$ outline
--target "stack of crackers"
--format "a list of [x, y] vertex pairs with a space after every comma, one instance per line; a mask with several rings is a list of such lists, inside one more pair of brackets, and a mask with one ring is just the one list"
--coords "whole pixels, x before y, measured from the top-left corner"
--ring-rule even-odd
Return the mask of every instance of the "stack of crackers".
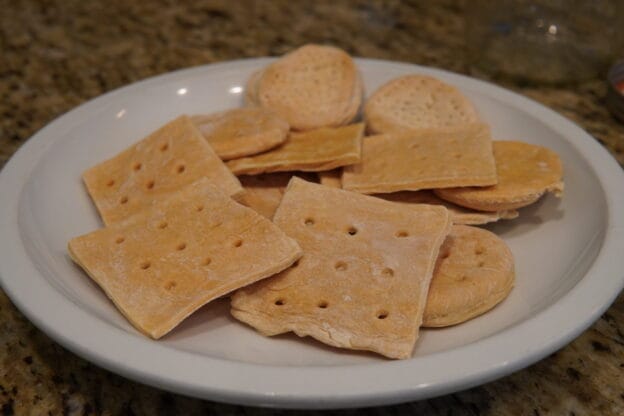
[[458, 324], [490, 310], [508, 295], [515, 281], [513, 255], [501, 237], [473, 225], [519, 217], [517, 209], [532, 203], [548, 191], [559, 197], [563, 190], [561, 161], [554, 152], [540, 146], [514, 141], [492, 141], [489, 128], [470, 101], [455, 88], [431, 77], [416, 74], [391, 80], [365, 100], [361, 77], [353, 59], [344, 50], [309, 44], [290, 53], [249, 77], [245, 95], [246, 107], [212, 114], [178, 117], [118, 155], [86, 171], [82, 177], [106, 227], [69, 241], [69, 254], [102, 289], [127, 319], [140, 331], [155, 339], [162, 337], [198, 308], [224, 295], [230, 295], [232, 316], [269, 336], [291, 331], [335, 347], [372, 351], [391, 358], [410, 358], [421, 327], [438, 327]]

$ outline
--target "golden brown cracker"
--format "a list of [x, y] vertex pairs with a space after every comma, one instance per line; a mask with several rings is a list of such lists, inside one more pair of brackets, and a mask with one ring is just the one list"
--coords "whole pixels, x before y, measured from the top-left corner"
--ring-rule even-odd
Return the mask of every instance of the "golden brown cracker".
[[563, 178], [563, 167], [560, 159], [556, 153], [544, 147], [527, 143], [512, 141], [494, 141], [493, 146], [494, 156], [496, 163], [498, 181], [497, 185], [481, 188], [469, 187], [441, 189], [435, 191], [439, 197], [446, 200], [465, 207], [485, 211], [513, 210], [534, 203], [546, 192], [550, 192], [560, 198], [564, 189]]
[[484, 124], [477, 124], [455, 129], [437, 130], [426, 130], [365, 137], [362, 146], [362, 159], [361, 163], [343, 168], [342, 188], [368, 194], [377, 193], [388, 193], [406, 190], [415, 190], [461, 186], [483, 186], [496, 184], [497, 180], [489, 128]]
[[272, 109], [287, 121], [294, 130], [307, 130], [325, 127], [335, 127], [346, 124], [353, 120], [360, 107], [363, 87], [354, 61], [345, 51], [334, 47], [315, 45], [306, 45], [287, 54], [264, 69], [262, 73], [252, 76], [250, 93], [253, 98], [247, 101], [256, 102], [261, 106]]
[[432, 327], [440, 327], [454, 325], [468, 320], [487, 312], [507, 297], [513, 286], [515, 277], [513, 255], [504, 241], [491, 232], [475, 227], [455, 225], [442, 246], [431, 283], [424, 315], [423, 326]]
[[180, 116], [120, 153], [116, 156], [89, 169], [83, 175], [83, 179], [89, 193], [106, 225], [114, 224], [139, 212], [184, 186], [206, 176], [214, 184], [229, 195], [236, 196], [242, 192], [242, 188], [238, 180], [226, 167], [187, 116]]
[[270, 221], [234, 201], [203, 178], [127, 220], [109, 227], [72, 239], [68, 246], [70, 255], [104, 291], [122, 313], [137, 329], [153, 338], [160, 338], [201, 306], [227, 293], [276, 273], [291, 265], [302, 254], [299, 246]]
[[448, 211], [442, 206], [421, 205], [417, 208], [403, 206], [367, 196], [306, 182], [293, 177], [274, 217], [274, 223], [297, 241], [305, 252], [302, 258], [292, 267], [268, 280], [239, 290], [232, 297], [232, 314], [238, 319], [249, 324], [265, 335], [274, 335], [291, 331], [300, 336], [310, 336], [329, 345], [358, 350], [370, 350], [392, 358], [410, 358], [417, 337], [429, 283], [440, 245], [450, 230], [451, 223]]
[[261, 108], [240, 108], [207, 115], [196, 115], [191, 118], [218, 156], [223, 160], [228, 160], [257, 154], [271, 149], [285, 142], [289, 131], [288, 123], [269, 110]]
[[292, 132], [284, 144], [270, 151], [257, 155], [228, 161], [227, 166], [235, 175], [285, 171], [322, 171], [359, 162], [361, 158], [361, 147], [364, 125], [360, 123], [336, 128], [324, 128], [303, 132]]
[[375, 91], [367, 101], [363, 111], [369, 133], [376, 134], [409, 130], [413, 130], [458, 127], [478, 122], [479, 118], [475, 109], [471, 102], [454, 87], [432, 77], [424, 75], [408, 75], [391, 80]]

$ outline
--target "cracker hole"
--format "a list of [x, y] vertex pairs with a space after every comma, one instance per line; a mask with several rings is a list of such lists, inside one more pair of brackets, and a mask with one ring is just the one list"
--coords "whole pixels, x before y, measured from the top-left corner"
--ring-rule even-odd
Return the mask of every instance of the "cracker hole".
[[199, 206], [195, 206], [197, 207], [195, 208], [197, 212], [199, 212], [203, 211], [204, 207], [203, 205], [197, 205]]
[[275, 300], [274, 303], [277, 306], [281, 306], [285, 304], [285, 300], [280, 298], [280, 299]]
[[165, 143], [160, 146], [160, 150], [163, 151], [163, 152], [168, 150], [169, 149], [169, 145], [166, 143]]
[[408, 236], [408, 232], [403, 230], [396, 232], [396, 237], [403, 238]]
[[353, 226], [352, 226], [348, 228], [347, 233], [352, 236], [357, 234], [358, 230]]
[[441, 254], [441, 258], [443, 259], [447, 259], [450, 255], [450, 251], [445, 251]]
[[481, 268], [485, 266], [485, 262], [484, 261], [480, 261], [478, 264], [478, 267]]
[[415, 149], [417, 149], [421, 146], [417, 143], [414, 143], [410, 145], [410, 148]]
[[204, 266], [206, 266], [210, 265], [212, 261], [211, 258], [208, 257], [204, 258], [204, 259], [201, 264]]
[[310, 218], [306, 218], [304, 222], [305, 225], [310, 226], [314, 225], [315, 223], [314, 219]]
[[123, 196], [120, 200], [121, 205], [122, 204], [126, 204], [128, 202], [128, 198], [127, 196]]
[[338, 271], [345, 271], [347, 268], [347, 264], [345, 263], [346, 262], [340, 261], [335, 264], [335, 269]]
[[394, 276], [394, 270], [390, 268], [385, 268], [382, 270], [382, 274], [385, 276], [390, 277]]
[[381, 320], [387, 318], [389, 314], [387, 311], [383, 310], [377, 313], [377, 318]]
[[182, 251], [182, 250], [186, 249], [187, 246], [186, 243], [182, 242], [183, 243], [179, 243], [176, 247], [176, 248], [178, 251]]
[[124, 242], [125, 240], [126, 239], [122, 236], [120, 236], [116, 238], [115, 242], [118, 244], [120, 244]]
[[165, 221], [163, 221], [159, 223], [158, 226], [159, 229], [164, 229], [168, 227], [168, 223]]
[[477, 247], [475, 250], [475, 254], [478, 255], [482, 255], [485, 251], [482, 247]]
[[461, 159], [462, 157], [462, 155], [460, 154], [455, 154], [454, 157], [456, 159]]
[[178, 284], [174, 281], [169, 281], [165, 284], [165, 288], [168, 292], [169, 291], [176, 287], [177, 285]]
[[329, 304], [328, 302], [323, 300], [324, 301], [319, 301], [317, 304], [318, 308], [325, 309], [329, 306]]
[[148, 189], [153, 189], [155, 184], [155, 181], [153, 180], [151, 180], [147, 182], [146, 187]]
[[243, 240], [239, 239], [234, 242], [234, 247], [238, 247], [237, 248], [242, 246], [243, 244]]
[[150, 268], [151, 267], [151, 263], [149, 261], [145, 261], [140, 264], [141, 269], [146, 270]]
[[179, 175], [180, 174], [184, 172], [186, 168], [185, 169], [185, 165], [178, 165], [176, 169], [176, 171]]
[[141, 170], [142, 166], [142, 163], [138, 162], [137, 162], [133, 165], [133, 169], [136, 171], [137, 171]]
[[106, 186], [111, 187], [115, 184], [115, 181], [113, 179], [109, 180], [106, 184]]

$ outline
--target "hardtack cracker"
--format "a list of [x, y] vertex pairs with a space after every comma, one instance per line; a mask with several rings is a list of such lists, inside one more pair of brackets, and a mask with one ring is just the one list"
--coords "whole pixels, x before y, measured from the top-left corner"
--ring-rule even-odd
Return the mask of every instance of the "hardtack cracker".
[[431, 283], [424, 315], [423, 326], [438, 327], [453, 325], [466, 321], [484, 313], [505, 299], [512, 289], [515, 277], [513, 255], [504, 241], [491, 232], [475, 227], [455, 225], [442, 246]]
[[228, 161], [227, 166], [235, 175], [248, 174], [256, 174], [268, 172], [291, 171], [322, 171], [359, 162], [361, 158], [362, 137], [364, 129], [364, 124], [360, 123], [336, 128], [324, 128], [302, 132], [292, 132], [284, 144], [270, 151], [257, 155]]
[[289, 128], [288, 123], [269, 110], [261, 108], [240, 108], [207, 115], [196, 115], [191, 118], [218, 156], [223, 160], [228, 160], [256, 154], [269, 150], [281, 144], [287, 139]]
[[479, 118], [475, 109], [471, 102], [454, 87], [432, 77], [423, 75], [408, 75], [391, 80], [382, 86], [367, 100], [364, 110], [364, 114], [368, 131], [375, 134], [424, 129], [458, 127], [478, 122]]
[[122, 313], [137, 329], [153, 338], [160, 338], [201, 306], [236, 289], [272, 275], [291, 265], [302, 254], [299, 246], [272, 223], [252, 210], [237, 203], [203, 178], [123, 222], [73, 239], [69, 242], [68, 249], [71, 256], [104, 291]]
[[180, 116], [114, 157], [91, 168], [83, 173], [83, 179], [89, 193], [106, 225], [114, 224], [137, 213], [168, 196], [172, 192], [203, 177], [207, 178], [228, 195], [235, 196], [243, 192], [240, 184], [210, 147], [199, 131], [187, 116]]
[[368, 194], [462, 186], [484, 186], [497, 184], [496, 169], [492, 152], [492, 144], [488, 127], [484, 124], [475, 124], [458, 129], [436, 130], [424, 130], [366, 137], [363, 141], [361, 163], [343, 168], [342, 188]]
[[274, 222], [301, 245], [304, 254], [294, 266], [266, 281], [241, 289], [232, 296], [232, 313], [234, 317], [249, 324], [265, 335], [273, 335], [291, 331], [300, 336], [310, 336], [332, 346], [361, 350], [370, 350], [392, 358], [409, 358], [417, 338], [429, 285], [439, 248], [451, 227], [448, 211], [442, 206], [423, 205], [419, 208], [407, 207], [363, 195], [309, 183], [293, 177], [274, 217]]

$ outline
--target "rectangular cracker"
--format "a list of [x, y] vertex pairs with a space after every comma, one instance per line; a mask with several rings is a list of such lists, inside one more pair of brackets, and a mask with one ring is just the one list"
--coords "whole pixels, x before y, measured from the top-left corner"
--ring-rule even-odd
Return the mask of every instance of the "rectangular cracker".
[[335, 128], [324, 128], [302, 132], [291, 132], [287, 141], [282, 145], [270, 151], [257, 155], [228, 161], [227, 165], [234, 174], [256, 174], [268, 172], [289, 171], [322, 171], [361, 162], [361, 146], [364, 129], [364, 123], [359, 123]]
[[355, 193], [306, 182], [293, 177], [274, 216], [274, 222], [300, 244], [305, 253], [294, 266], [269, 279], [239, 290], [232, 296], [231, 311], [233, 316], [269, 336], [291, 331], [300, 336], [310, 336], [331, 346], [373, 351], [391, 358], [407, 358], [411, 356], [422, 320], [429, 285], [440, 246], [452, 227], [448, 210], [442, 206], [424, 205], [410, 207]]
[[187, 116], [180, 116], [152, 133], [116, 156], [95, 166], [83, 173], [83, 180], [89, 193], [106, 225], [114, 224], [169, 196], [170, 193], [201, 178], [205, 177], [230, 196], [236, 196], [243, 191], [239, 181], [226, 167]]
[[318, 172], [317, 175], [320, 183], [323, 185], [335, 188], [342, 188], [342, 183], [341, 179], [342, 173], [342, 168], [332, 169], [334, 170]]
[[464, 186], [485, 186], [497, 184], [497, 178], [489, 127], [480, 123], [454, 129], [436, 130], [422, 130], [410, 132], [371, 136], [363, 139], [362, 160], [360, 164], [344, 168], [342, 179], [342, 188], [367, 194]]
[[301, 256], [301, 250], [295, 240], [288, 237], [275, 225], [252, 210], [235, 202], [206, 178], [202, 178], [131, 218], [109, 227], [72, 239], [68, 245], [70, 255], [103, 290], [121, 312], [138, 330], [155, 339], [163, 336], [193, 312], [208, 302], [234, 290], [272, 275], [286, 268]]
[[454, 224], [473, 225], [482, 225], [488, 223], [495, 222], [501, 219], [512, 219], [518, 217], [519, 214], [517, 210], [507, 210], [491, 212], [479, 211], [473, 210], [469, 208], [465, 208], [439, 198], [431, 191], [424, 190], [420, 191], [403, 191], [386, 194], [375, 194], [374, 196], [390, 201], [410, 206], [414, 205], [425, 204], [441, 205], [446, 207], [449, 211]]
[[244, 192], [239, 200], [243, 204], [253, 209], [260, 214], [270, 219], [272, 218], [281, 200], [290, 179], [295, 175], [311, 181], [313, 174], [300, 172], [276, 172], [250, 176], [244, 175], [239, 177], [244, 189]]

